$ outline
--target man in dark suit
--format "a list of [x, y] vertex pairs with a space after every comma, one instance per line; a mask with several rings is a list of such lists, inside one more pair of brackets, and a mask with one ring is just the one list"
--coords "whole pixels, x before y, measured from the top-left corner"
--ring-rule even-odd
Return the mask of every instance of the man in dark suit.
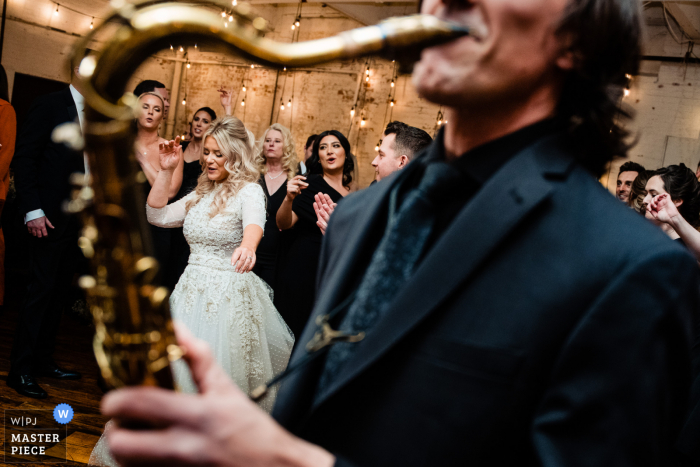
[[48, 377], [62, 379], [77, 379], [81, 377], [79, 373], [60, 368], [52, 358], [63, 307], [67, 302], [73, 277], [83, 259], [77, 244], [79, 229], [78, 219], [63, 212], [63, 202], [69, 199], [73, 187], [70, 182], [71, 173], [86, 173], [87, 163], [83, 154], [69, 149], [65, 144], [52, 141], [52, 132], [58, 126], [67, 122], [83, 123], [84, 105], [75, 68], [71, 85], [64, 90], [37, 98], [31, 107], [18, 138], [14, 162], [15, 181], [21, 207], [30, 237], [30, 276], [27, 298], [19, 317], [11, 355], [11, 369], [6, 383], [21, 394], [35, 398], [44, 398], [48, 395], [37, 383], [34, 377]]
[[595, 179], [608, 160], [627, 151], [612, 86], [622, 87], [626, 74], [636, 71], [640, 49], [640, 13], [638, 0], [424, 0], [421, 11], [472, 26], [482, 35], [423, 50], [413, 78], [420, 94], [444, 107], [449, 124], [422, 155], [391, 179], [341, 200], [332, 218], [323, 244], [316, 307], [289, 365], [290, 376], [281, 385], [272, 420], [261, 413], [227, 380], [203, 343], [186, 335], [180, 336], [202, 394], [191, 397], [153, 388], [126, 389], [105, 397], [103, 412], [118, 419], [155, 423], [159, 430], [147, 432], [116, 428], [108, 439], [115, 456], [125, 465], [138, 464], [432, 466], [657, 466], [668, 465], [672, 445], [683, 418], [690, 377], [689, 350], [697, 300], [698, 267], [684, 249], [614, 199]]

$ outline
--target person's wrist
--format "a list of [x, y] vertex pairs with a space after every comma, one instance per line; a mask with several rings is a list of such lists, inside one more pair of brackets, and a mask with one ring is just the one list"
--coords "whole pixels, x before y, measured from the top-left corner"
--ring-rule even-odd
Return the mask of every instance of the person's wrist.
[[275, 454], [274, 465], [293, 467], [332, 467], [335, 463], [335, 458], [332, 454], [318, 446], [307, 442], [291, 435], [286, 432], [282, 432], [279, 442], [275, 443], [278, 448]]
[[679, 212], [675, 215], [671, 216], [669, 216], [669, 223], [673, 228], [679, 227], [682, 222], [683, 219]]

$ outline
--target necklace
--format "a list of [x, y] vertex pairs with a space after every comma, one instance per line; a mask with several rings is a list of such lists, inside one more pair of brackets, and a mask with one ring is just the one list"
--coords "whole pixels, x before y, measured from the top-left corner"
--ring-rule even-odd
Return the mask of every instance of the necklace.
[[278, 174], [273, 177], [269, 173], [265, 174], [271, 179], [269, 180], [273, 180], [279, 177], [284, 171], [285, 170], [281, 170]]

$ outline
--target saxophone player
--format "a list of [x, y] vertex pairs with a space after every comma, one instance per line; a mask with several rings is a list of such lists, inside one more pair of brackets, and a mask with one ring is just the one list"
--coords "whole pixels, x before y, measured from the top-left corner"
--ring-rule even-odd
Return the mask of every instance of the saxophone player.
[[[424, 50], [412, 77], [421, 96], [444, 107], [448, 123], [425, 153], [391, 180], [345, 198], [333, 213], [324, 241], [319, 268], [319, 289], [315, 308], [290, 363], [293, 374], [282, 383], [272, 419], [241, 394], [216, 364], [205, 344], [180, 331], [179, 336], [201, 394], [188, 396], [154, 388], [121, 389], [104, 397], [103, 413], [115, 419], [150, 423], [158, 429], [136, 432], [120, 426], [108, 438], [114, 455], [123, 465], [307, 465], [311, 466], [516, 465], [669, 465], [682, 414], [689, 377], [690, 322], [696, 302], [697, 267], [687, 253], [608, 195], [595, 180], [610, 159], [626, 154], [624, 120], [608, 88], [623, 85], [625, 74], [637, 71], [641, 34], [639, 0], [423, 0], [422, 12], [484, 30], [482, 38], [466, 37]], [[309, 350], [327, 348], [324, 356], [301, 368], [297, 366]], [[340, 332], [318, 332], [321, 323]], [[351, 334], [354, 341], [329, 344]]]

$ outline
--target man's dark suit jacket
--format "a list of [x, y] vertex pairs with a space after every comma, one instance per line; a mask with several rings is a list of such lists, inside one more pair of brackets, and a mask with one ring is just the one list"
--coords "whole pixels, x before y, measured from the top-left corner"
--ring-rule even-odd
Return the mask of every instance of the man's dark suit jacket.
[[[575, 162], [566, 136], [549, 136], [514, 156], [481, 188], [432, 247], [379, 322], [370, 330], [324, 395], [314, 401], [319, 364], [311, 364], [282, 384], [273, 415], [286, 429], [338, 455], [338, 465], [379, 466], [638, 466], [664, 465], [682, 420], [690, 379], [689, 345], [697, 298], [698, 264], [656, 227], [612, 197], [592, 175]], [[417, 168], [414, 162], [393, 177], [342, 200], [330, 221], [321, 256], [317, 303], [290, 365], [304, 356], [304, 345], [313, 337], [315, 316], [329, 312], [355, 288], [383, 231], [390, 189]]]
[[75, 172], [84, 172], [84, 162], [82, 154], [73, 151], [61, 143], [55, 143], [50, 139], [53, 129], [62, 123], [76, 121], [78, 117], [76, 106], [68, 86], [66, 89], [37, 98], [30, 109], [17, 139], [15, 156], [13, 162], [16, 186], [22, 215], [40, 208], [55, 228], [49, 231], [49, 237], [61, 235], [68, 224], [74, 224], [62, 210], [63, 201], [69, 199], [71, 190], [70, 175]]

